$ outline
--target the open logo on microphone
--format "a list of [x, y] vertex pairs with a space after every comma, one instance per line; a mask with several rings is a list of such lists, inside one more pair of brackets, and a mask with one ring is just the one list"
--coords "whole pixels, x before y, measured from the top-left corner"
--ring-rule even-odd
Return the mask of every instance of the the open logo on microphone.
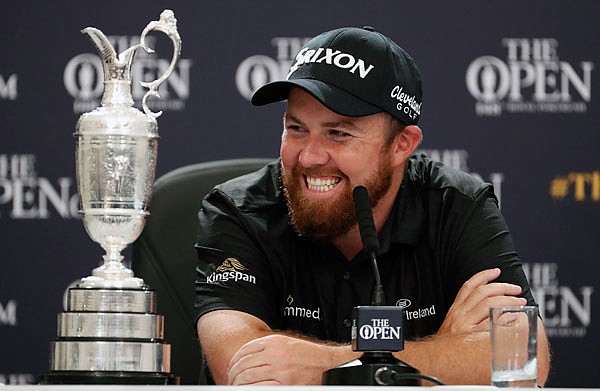
[[354, 308], [354, 318], [352, 330], [352, 348], [356, 351], [398, 351], [403, 350], [404, 346], [403, 329], [403, 312], [402, 308], [393, 306], [359, 306]]

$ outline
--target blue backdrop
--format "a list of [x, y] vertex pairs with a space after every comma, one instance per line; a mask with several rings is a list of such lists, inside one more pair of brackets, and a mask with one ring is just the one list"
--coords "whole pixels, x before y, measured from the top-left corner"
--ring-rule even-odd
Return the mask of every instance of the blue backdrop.
[[[97, 106], [102, 90], [102, 76], [95, 48], [79, 30], [90, 25], [105, 31], [119, 52], [131, 45], [148, 21], [156, 20], [164, 8], [174, 9], [184, 48], [177, 68], [162, 90], [158, 175], [189, 163], [236, 157], [275, 157], [278, 153], [282, 105], [252, 108], [247, 97], [264, 82], [282, 78], [296, 51], [308, 37], [336, 27], [370, 25], [393, 38], [415, 58], [424, 76], [424, 95], [421, 124], [424, 134], [423, 149], [438, 159], [493, 182], [537, 298], [551, 341], [554, 359], [549, 386], [598, 386], [593, 376], [600, 358], [600, 325], [592, 316], [598, 312], [598, 251], [600, 211], [600, 131], [597, 76], [600, 5], [597, 1], [463, 1], [459, 2], [359, 1], [176, 1], [137, 1], [3, 2], [0, 29], [0, 346], [0, 383], [30, 383], [48, 369], [49, 345], [56, 335], [56, 316], [62, 309], [63, 292], [71, 282], [90, 273], [100, 260], [102, 250], [89, 239], [77, 214], [73, 132], [78, 115]], [[133, 80], [153, 79], [160, 74], [172, 56], [167, 42], [156, 36], [157, 55], [136, 54]], [[135, 88], [134, 97], [141, 98], [142, 88]]]

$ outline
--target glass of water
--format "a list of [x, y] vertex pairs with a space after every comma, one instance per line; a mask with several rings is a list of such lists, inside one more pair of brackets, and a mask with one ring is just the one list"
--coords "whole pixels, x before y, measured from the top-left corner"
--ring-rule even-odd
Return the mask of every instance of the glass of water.
[[537, 332], [538, 312], [536, 306], [504, 306], [504, 307], [490, 307], [491, 369], [491, 375], [492, 385], [499, 387], [524, 387], [535, 388], [537, 384]]

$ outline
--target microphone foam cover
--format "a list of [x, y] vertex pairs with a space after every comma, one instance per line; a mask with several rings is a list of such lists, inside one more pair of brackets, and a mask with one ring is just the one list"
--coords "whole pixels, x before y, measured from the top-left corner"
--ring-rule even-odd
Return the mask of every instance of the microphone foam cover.
[[356, 215], [364, 250], [370, 254], [375, 252], [376, 256], [379, 252], [379, 244], [375, 225], [373, 219], [372, 210], [367, 189], [363, 186], [358, 186], [353, 189], [353, 197]]

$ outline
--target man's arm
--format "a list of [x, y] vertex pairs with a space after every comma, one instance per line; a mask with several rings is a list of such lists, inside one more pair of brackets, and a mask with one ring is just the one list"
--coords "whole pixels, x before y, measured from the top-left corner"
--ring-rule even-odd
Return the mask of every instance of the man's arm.
[[[494, 306], [526, 305], [528, 300], [515, 296], [521, 294], [521, 287], [504, 283], [489, 283], [500, 276], [500, 269], [489, 269], [478, 273], [464, 283], [457, 295], [441, 327], [435, 335], [416, 343], [408, 343], [404, 351], [396, 355], [405, 361], [416, 360], [411, 363], [423, 373], [438, 377], [448, 384], [491, 384], [489, 320], [489, 307]], [[538, 322], [538, 385], [544, 385], [548, 377], [550, 361], [549, 346], [541, 318]]]
[[272, 330], [261, 320], [249, 314], [231, 310], [217, 310], [206, 314], [198, 319], [197, 329], [202, 349], [216, 384], [314, 384], [321, 384], [323, 372], [339, 364], [360, 356], [351, 350], [349, 345], [332, 344]]
[[[436, 335], [417, 342], [406, 342], [405, 350], [396, 354], [397, 357], [419, 369], [421, 373], [437, 377], [447, 384], [491, 384], [490, 355], [490, 341], [489, 332], [482, 330], [456, 334], [442, 335]], [[547, 380], [549, 369], [549, 355], [548, 344], [541, 318], [538, 324], [538, 385], [543, 386]]]
[[[322, 372], [358, 357], [361, 353], [353, 352], [350, 346], [311, 340], [271, 330], [266, 324], [254, 316], [235, 311], [214, 311], [201, 317], [197, 323], [200, 340], [214, 378], [218, 384], [321, 384]], [[498, 277], [500, 272], [497, 268], [479, 272], [464, 284], [438, 333], [426, 339], [407, 343], [404, 351], [397, 353], [397, 357], [417, 368], [423, 374], [434, 376], [449, 384], [490, 384], [490, 361], [488, 319], [489, 307], [493, 305], [522, 305], [524, 299], [516, 297], [520, 292], [520, 287], [510, 284], [489, 282]], [[538, 330], [538, 383], [543, 386], [548, 375], [549, 363], [548, 345], [543, 326], [539, 321]]]
[[216, 384], [228, 384], [227, 379], [227, 374], [229, 362], [235, 353], [241, 346], [250, 341], [274, 333], [262, 320], [244, 312], [228, 310], [216, 310], [208, 313], [200, 317], [197, 322], [197, 331], [202, 350]]

